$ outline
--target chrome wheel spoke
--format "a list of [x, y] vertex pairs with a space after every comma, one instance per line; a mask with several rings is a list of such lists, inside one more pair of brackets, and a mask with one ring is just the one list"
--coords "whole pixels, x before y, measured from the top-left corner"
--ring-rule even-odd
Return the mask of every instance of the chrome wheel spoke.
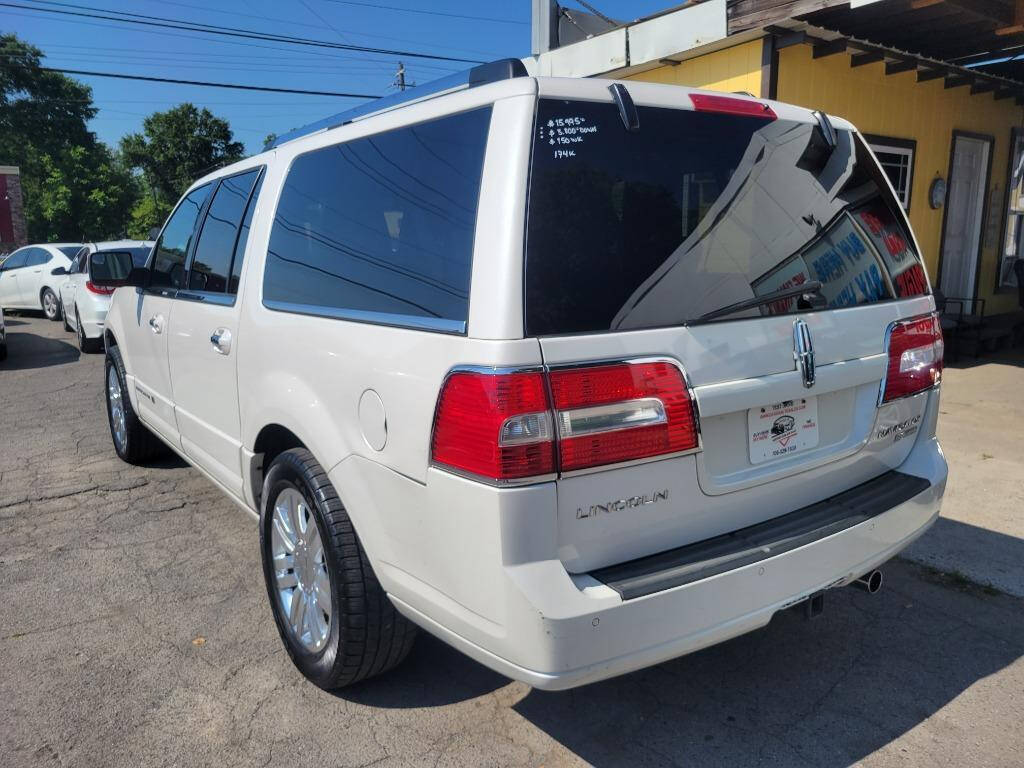
[[109, 367], [107, 379], [107, 388], [112, 434], [118, 448], [124, 450], [127, 439], [127, 432], [122, 392], [117, 372], [113, 365]]
[[275, 508], [273, 520], [273, 533], [275, 545], [279, 541], [282, 548], [289, 553], [294, 553], [296, 544], [296, 538], [294, 532], [288, 526], [288, 521], [286, 520], [287, 510], [283, 510], [280, 505]]
[[278, 588], [283, 590], [286, 589], [298, 587], [298, 579], [295, 573], [289, 570], [281, 570], [276, 572], [276, 579]]
[[296, 488], [284, 488], [274, 502], [270, 531], [271, 536], [270, 551], [278, 603], [293, 640], [313, 653], [322, 649], [330, 635], [332, 610], [330, 581], [323, 544], [315, 517], [301, 493]]
[[306, 606], [305, 595], [300, 589], [295, 589], [292, 593], [289, 608], [289, 622], [293, 631], [299, 639], [303, 633], [302, 629], [305, 619]]

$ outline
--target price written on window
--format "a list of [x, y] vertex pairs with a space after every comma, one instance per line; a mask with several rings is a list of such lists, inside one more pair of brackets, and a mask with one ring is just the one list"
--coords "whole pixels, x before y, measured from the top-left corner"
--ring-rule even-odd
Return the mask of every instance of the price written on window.
[[598, 125], [589, 124], [586, 118], [581, 116], [552, 117], [545, 124], [538, 127], [538, 139], [552, 147], [555, 159], [562, 159], [576, 157], [575, 149], [581, 147], [589, 136], [598, 134]]

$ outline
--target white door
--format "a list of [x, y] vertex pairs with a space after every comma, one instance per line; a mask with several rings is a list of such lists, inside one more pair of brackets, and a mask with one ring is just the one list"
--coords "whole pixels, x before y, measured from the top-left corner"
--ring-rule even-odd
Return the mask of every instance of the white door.
[[[979, 254], [989, 155], [992, 146], [988, 140], [956, 135], [954, 146], [946, 215], [940, 284], [942, 292], [948, 297], [973, 298], [975, 289], [975, 279]], [[972, 311], [970, 303], [965, 303], [964, 312]]]
[[75, 258], [68, 270], [68, 277], [60, 286], [60, 299], [64, 309], [67, 322], [77, 330], [77, 317], [75, 301], [79, 283], [84, 289], [84, 283], [86, 276], [82, 271], [87, 265], [88, 252], [86, 251]]
[[25, 248], [13, 253], [4, 263], [0, 272], [0, 307], [16, 308], [21, 306], [19, 282], [19, 275], [26, 262], [29, 252], [33, 249]]
[[243, 491], [241, 440], [236, 363], [241, 303], [236, 296], [253, 203], [249, 200], [260, 169], [253, 169], [221, 180], [214, 193], [187, 271], [187, 285], [177, 292], [168, 337], [169, 368], [182, 451], [241, 499]]
[[39, 247], [31, 248], [25, 267], [20, 270], [18, 276], [20, 295], [20, 302], [22, 306], [34, 309], [42, 308], [40, 294], [43, 284], [44, 270], [48, 271], [53, 268], [53, 255], [46, 249]]
[[144, 422], [174, 445], [180, 445], [179, 432], [175, 415], [168, 361], [168, 331], [176, 305], [174, 296], [184, 284], [186, 258], [193, 242], [199, 217], [211, 189], [208, 184], [194, 190], [182, 200], [165, 225], [155, 246], [148, 266], [150, 271], [148, 287], [138, 290], [137, 310], [131, 315], [134, 325], [126, 325], [123, 343], [129, 348], [125, 357], [131, 361], [139, 415]]

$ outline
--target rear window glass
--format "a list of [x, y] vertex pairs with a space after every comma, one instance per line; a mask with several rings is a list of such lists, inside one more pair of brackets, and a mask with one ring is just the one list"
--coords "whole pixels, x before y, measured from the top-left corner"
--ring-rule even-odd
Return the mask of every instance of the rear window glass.
[[463, 330], [468, 316], [470, 270], [481, 175], [491, 113], [488, 107], [335, 145], [297, 157], [286, 179], [273, 223], [265, 269], [264, 301], [270, 308], [298, 311], [324, 310], [356, 319], [401, 324], [408, 318], [419, 318], [414, 324], [446, 330]]
[[838, 131], [837, 146], [829, 148], [818, 126], [766, 118], [638, 106], [640, 130], [627, 132], [613, 104], [542, 99], [539, 104], [531, 173], [525, 278], [527, 334], [538, 335], [634, 329], [696, 323], [712, 312], [721, 320], [791, 313], [807, 307], [795, 296], [719, 316], [723, 308], [817, 280], [821, 285], [816, 299], [831, 307], [847, 307], [927, 292], [922, 265], [882, 174], [863, 142], [850, 131]]

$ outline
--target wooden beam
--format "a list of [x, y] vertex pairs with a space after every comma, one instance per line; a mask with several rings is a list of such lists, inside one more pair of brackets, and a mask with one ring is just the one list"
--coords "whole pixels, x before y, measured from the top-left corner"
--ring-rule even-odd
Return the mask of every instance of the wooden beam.
[[884, 59], [884, 55], [880, 52], [873, 52], [868, 52], [858, 53], [851, 56], [850, 63], [850, 67], [858, 67], [873, 63], [882, 61]]
[[996, 29], [996, 35], [1002, 36], [1019, 33], [1024, 31], [1024, 0], [1015, 0], [1013, 11], [1013, 24]]
[[837, 39], [823, 43], [814, 47], [812, 55], [814, 59], [817, 59], [845, 52], [847, 48], [847, 40], [844, 38]]
[[918, 61], [911, 59], [906, 59], [886, 63], [885, 70], [885, 75], [891, 75], [916, 70], [918, 66]]
[[917, 82], [924, 82], [944, 77], [946, 74], [946, 70], [942, 69], [925, 69], [917, 71]]
[[973, 77], [963, 76], [950, 76], [945, 79], [944, 86], [945, 89], [951, 89], [971, 84], [973, 81]]
[[944, 2], [944, 0], [912, 0], [910, 4], [911, 8], [917, 10], [940, 4]]

